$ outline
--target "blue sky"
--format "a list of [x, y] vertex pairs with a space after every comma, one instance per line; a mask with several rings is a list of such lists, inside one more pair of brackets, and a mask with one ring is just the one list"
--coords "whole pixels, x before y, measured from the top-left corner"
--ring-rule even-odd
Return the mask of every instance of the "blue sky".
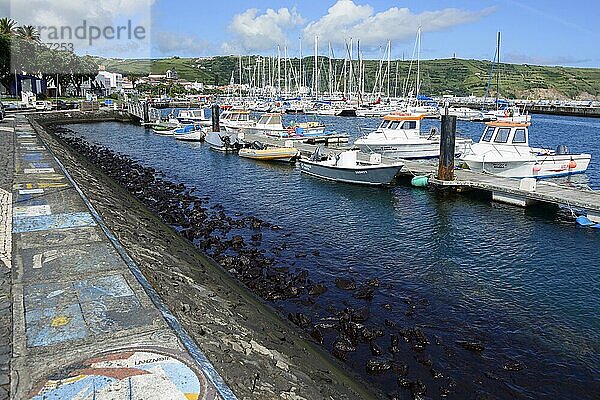
[[[413, 21], [420, 20], [423, 26], [422, 43], [422, 58], [450, 58], [454, 53], [461, 58], [491, 58], [494, 52], [496, 31], [502, 31], [502, 58], [509, 62], [524, 63], [600, 67], [600, 31], [597, 26], [600, 13], [600, 1], [517, 1], [509, 0], [491, 1], [487, 0], [469, 1], [417, 1], [353, 0], [356, 6], [370, 6], [373, 15], [384, 13], [393, 7], [410, 9]], [[179, 52], [181, 56], [194, 55], [203, 50], [205, 55], [232, 53], [250, 53], [273, 54], [274, 50], [248, 45], [236, 48], [235, 44], [245, 41], [233, 22], [236, 14], [241, 14], [252, 8], [256, 8], [255, 18], [265, 14], [269, 8], [277, 12], [282, 8], [296, 11], [302, 21], [288, 22], [283, 28], [291, 55], [298, 54], [298, 38], [305, 33], [304, 53], [312, 51], [313, 35], [306, 35], [305, 26], [323, 18], [337, 1], [227, 1], [224, 8], [222, 2], [188, 1], [172, 1], [158, 0], [153, 9], [154, 24], [153, 28], [155, 36], [163, 32], [171, 32], [196, 38], [197, 47], [186, 54], [185, 47], [171, 49]], [[414, 39], [414, 27], [404, 19], [400, 18], [396, 27], [374, 35], [363, 49], [367, 56], [377, 58], [381, 53], [377, 46], [384, 47], [388, 38], [392, 38], [392, 57], [411, 57]], [[461, 18], [442, 12], [450, 8], [469, 13]], [[155, 56], [170, 56], [166, 46], [152, 50]], [[320, 45], [325, 54], [327, 35], [320, 39]], [[264, 21], [256, 23], [267, 31], [273, 31]], [[426, 16], [430, 12], [439, 12], [432, 20]], [[411, 31], [410, 35], [396, 33], [404, 30]], [[448, 25], [437, 29], [432, 27], [441, 24]], [[340, 54], [343, 47], [336, 45]]]
[[600, 13], [600, 1], [485, 0], [472, 1], [460, 0], [441, 1], [425, 0], [394, 1], [388, 0], [270, 1], [237, 0], [219, 1], [175, 0], [34, 0], [0, 0], [0, 10], [7, 1], [11, 1], [12, 13], [24, 23], [78, 24], [83, 18], [101, 25], [99, 16], [121, 22], [129, 18], [148, 28], [149, 40], [140, 44], [110, 41], [100, 42], [93, 47], [75, 46], [78, 53], [128, 58], [143, 57], [200, 57], [224, 54], [274, 54], [276, 44], [287, 45], [290, 56], [298, 56], [299, 38], [303, 37], [303, 54], [312, 54], [315, 33], [319, 36], [321, 54], [326, 54], [327, 41], [331, 41], [337, 55], [342, 55], [344, 38], [360, 39], [362, 52], [368, 58], [379, 58], [389, 38], [392, 42], [392, 58], [411, 57], [417, 25], [422, 25], [422, 59], [445, 58], [455, 55], [461, 58], [492, 59], [495, 47], [496, 31], [502, 31], [502, 60], [506, 62], [587, 67], [600, 67], [600, 31], [597, 26]]

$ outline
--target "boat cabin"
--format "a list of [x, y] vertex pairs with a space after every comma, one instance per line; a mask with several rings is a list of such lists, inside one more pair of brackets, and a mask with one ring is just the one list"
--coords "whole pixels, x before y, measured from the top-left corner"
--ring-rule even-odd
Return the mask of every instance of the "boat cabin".
[[276, 113], [266, 113], [261, 116], [257, 122], [257, 126], [282, 127], [282, 114]]
[[186, 109], [184, 110], [179, 110], [178, 116], [177, 117], [178, 119], [193, 120], [205, 120], [209, 119], [205, 117], [205, 109]]
[[426, 116], [423, 114], [408, 114], [390, 114], [385, 116], [378, 130], [420, 130], [420, 122]]
[[250, 114], [248, 111], [242, 110], [228, 110], [230, 111], [225, 111], [221, 114], [220, 118], [223, 120], [234, 122], [242, 122], [249, 121], [250, 119]]
[[531, 124], [528, 122], [518, 123], [494, 121], [486, 123], [486, 127], [480, 139], [479, 143], [485, 143], [493, 145], [501, 145], [522, 146], [527, 147], [529, 146], [528, 135], [528, 128]]

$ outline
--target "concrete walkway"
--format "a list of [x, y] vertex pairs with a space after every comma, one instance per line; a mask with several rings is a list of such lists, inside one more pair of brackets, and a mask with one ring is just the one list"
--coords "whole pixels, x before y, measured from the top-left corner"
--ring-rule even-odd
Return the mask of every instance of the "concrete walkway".
[[15, 121], [5, 121], [0, 124], [0, 136], [14, 135], [14, 175], [12, 192], [0, 189], [0, 268], [12, 270], [12, 312], [13, 320], [10, 392], [12, 399], [231, 399], [236, 398], [176, 319], [167, 309], [124, 250], [57, 160], [38, 137], [25, 118], [17, 116]]

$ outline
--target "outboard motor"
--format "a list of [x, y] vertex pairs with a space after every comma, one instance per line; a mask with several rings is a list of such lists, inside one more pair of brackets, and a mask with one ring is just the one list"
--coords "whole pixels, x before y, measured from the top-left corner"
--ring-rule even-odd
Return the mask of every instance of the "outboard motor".
[[570, 154], [569, 149], [566, 145], [559, 145], [558, 147], [557, 145], [556, 151], [555, 151], [557, 155], [565, 155]]

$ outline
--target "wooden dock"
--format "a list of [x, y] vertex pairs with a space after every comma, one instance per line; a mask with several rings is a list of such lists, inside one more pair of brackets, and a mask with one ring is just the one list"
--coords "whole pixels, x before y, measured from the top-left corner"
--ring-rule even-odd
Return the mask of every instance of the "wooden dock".
[[[442, 181], [435, 178], [437, 171], [437, 163], [430, 163], [414, 160], [402, 160], [404, 164], [401, 174], [407, 177], [419, 175], [426, 175], [430, 177], [429, 183], [432, 187], [441, 188], [452, 188], [460, 191], [465, 190], [479, 190], [491, 193], [493, 200], [518, 206], [525, 207], [543, 203], [585, 212], [590, 220], [600, 223], [600, 191], [586, 190], [564, 186], [545, 180], [539, 180], [531, 186], [531, 181], [503, 177], [461, 169], [455, 169], [455, 181]], [[273, 138], [255, 134], [245, 134], [245, 140], [249, 142], [258, 141], [271, 146], [283, 146], [286, 139]], [[304, 155], [311, 155], [319, 143], [309, 143], [300, 139], [294, 140], [294, 146]], [[343, 144], [330, 143], [327, 150], [338, 152], [354, 148], [352, 144]], [[396, 161], [385, 157], [381, 160], [384, 164]], [[364, 154], [360, 159], [368, 159], [368, 155]]]

